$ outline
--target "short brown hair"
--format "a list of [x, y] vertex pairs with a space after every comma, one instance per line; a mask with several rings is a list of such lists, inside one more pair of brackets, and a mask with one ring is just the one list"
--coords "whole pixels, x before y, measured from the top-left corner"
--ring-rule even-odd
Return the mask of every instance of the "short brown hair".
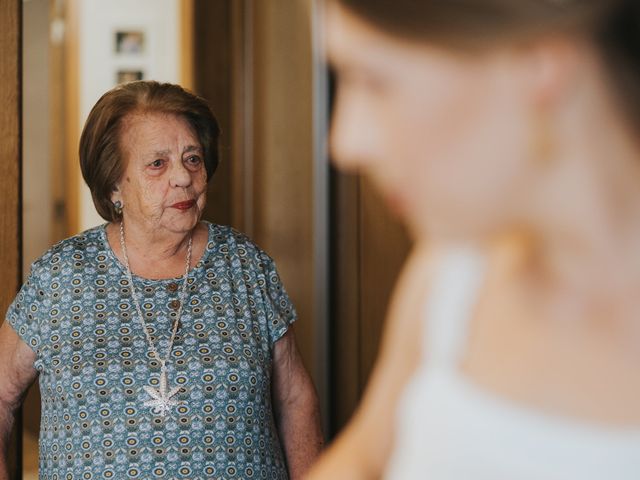
[[111, 201], [111, 196], [123, 174], [125, 169], [124, 158], [120, 143], [120, 130], [124, 118], [133, 113], [157, 112], [177, 115], [185, 119], [195, 131], [203, 150], [204, 162], [207, 174], [207, 181], [211, 178], [219, 163], [218, 143], [220, 132], [218, 123], [205, 100], [177, 85], [152, 81], [136, 81], [117, 86], [104, 94], [93, 107], [85, 123], [80, 139], [79, 150], [80, 164], [83, 177], [91, 192], [94, 204], [99, 214], [108, 221], [113, 221], [119, 218]]

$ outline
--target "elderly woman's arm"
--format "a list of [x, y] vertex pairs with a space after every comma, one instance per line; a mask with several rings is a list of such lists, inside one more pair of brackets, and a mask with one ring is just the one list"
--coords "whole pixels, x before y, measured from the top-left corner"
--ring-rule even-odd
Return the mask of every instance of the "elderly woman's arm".
[[0, 480], [9, 480], [9, 475], [7, 464], [8, 443], [14, 422], [14, 415], [21, 403], [28, 388], [37, 376], [37, 372], [33, 365], [36, 358], [35, 353], [19, 337], [6, 321], [0, 328]]
[[323, 438], [320, 423], [320, 416], [317, 395], [311, 379], [304, 366], [296, 345], [292, 326], [286, 334], [275, 343], [273, 357], [273, 375], [272, 386], [274, 410], [279, 434], [286, 458], [289, 474], [291, 480], [300, 479], [313, 463], [319, 454], [323, 444]]

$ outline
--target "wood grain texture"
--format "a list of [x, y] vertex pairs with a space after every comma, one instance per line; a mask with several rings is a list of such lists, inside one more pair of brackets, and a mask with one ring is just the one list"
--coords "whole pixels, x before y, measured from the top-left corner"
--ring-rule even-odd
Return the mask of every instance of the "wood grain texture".
[[216, 172], [209, 184], [207, 194], [207, 203], [203, 215], [204, 219], [221, 224], [230, 224], [232, 217], [231, 190], [231, 176], [232, 172], [230, 163], [232, 135], [231, 115], [233, 86], [231, 82], [231, 0], [194, 0], [193, 6], [194, 26], [193, 63], [194, 67], [193, 88], [196, 93], [207, 100], [220, 125], [221, 130], [220, 145], [220, 163]]
[[195, 20], [194, 0], [181, 0], [179, 6], [180, 46], [180, 85], [192, 91], [194, 83], [194, 57], [193, 53], [195, 36], [193, 26]]
[[371, 184], [361, 178], [360, 193], [360, 215], [359, 236], [361, 288], [360, 299], [360, 383], [361, 388], [365, 387], [377, 356], [382, 332], [392, 291], [410, 248], [410, 242], [404, 227], [392, 216]]
[[360, 201], [359, 178], [334, 172], [331, 179], [331, 246], [330, 290], [331, 302], [330, 314], [331, 324], [330, 328], [331, 384], [331, 434], [336, 433], [346, 424], [354, 411], [362, 394], [361, 379], [360, 296], [361, 292], [359, 227], [360, 223]]
[[0, 307], [4, 313], [13, 299], [21, 282], [21, 164], [21, 134], [20, 25], [20, 0], [0, 0], [0, 83], [0, 164], [0, 265], [0, 277], [3, 287], [0, 291]]
[[332, 229], [333, 235], [331, 252], [332, 288], [332, 334], [331, 339], [332, 377], [332, 434], [340, 430], [354, 412], [365, 389], [376, 360], [389, 302], [396, 280], [409, 252], [410, 242], [404, 228], [390, 213], [372, 186], [365, 179], [338, 174], [333, 177], [332, 200]]
[[313, 64], [310, 8], [307, 0], [288, 2], [253, 2], [253, 48], [254, 56], [253, 117], [254, 141], [253, 192], [254, 238], [275, 260], [284, 283], [298, 311], [299, 319], [296, 325], [298, 344], [305, 364], [314, 378], [319, 378], [324, 367], [316, 362], [319, 345], [315, 343], [314, 314], [314, 235], [313, 210], [314, 188], [313, 179], [314, 157], [313, 120]]
[[231, 137], [232, 141], [230, 158], [232, 175], [231, 184], [232, 225], [249, 236], [253, 236], [254, 219], [253, 210], [254, 201], [253, 154], [253, 74], [253, 0], [237, 0], [232, 2], [231, 8], [232, 60], [231, 68], [232, 90]]
[[[67, 117], [65, 101], [65, 84], [67, 73], [65, 66], [65, 48], [64, 39], [61, 41], [51, 42], [49, 50], [50, 58], [49, 66], [50, 70], [49, 78], [50, 124], [50, 156], [51, 160], [50, 173], [51, 198], [53, 203], [50, 207], [51, 225], [49, 244], [54, 244], [68, 236], [71, 230], [68, 217], [69, 212], [67, 201], [68, 184], [66, 158], [66, 125]], [[50, 6], [51, 21], [62, 21], [64, 11], [61, 4], [51, 1]]]
[[[4, 287], [0, 291], [0, 307], [2, 314], [0, 321], [4, 321], [5, 313], [20, 285], [22, 276], [21, 267], [22, 258], [21, 251], [21, 92], [21, 15], [22, 0], [0, 0], [0, 106], [0, 181], [0, 266], [0, 281]], [[9, 454], [9, 464], [12, 478], [20, 478], [20, 436], [16, 433], [13, 437]], [[21, 422], [18, 418], [15, 431], [21, 431]]]

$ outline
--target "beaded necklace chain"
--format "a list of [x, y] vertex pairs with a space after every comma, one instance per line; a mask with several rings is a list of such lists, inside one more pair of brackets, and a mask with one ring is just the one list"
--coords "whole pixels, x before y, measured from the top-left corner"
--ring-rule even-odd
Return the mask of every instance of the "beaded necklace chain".
[[151, 408], [152, 412], [163, 417], [170, 411], [172, 407], [183, 403], [173, 398], [179, 391], [181, 387], [178, 386], [168, 390], [167, 370], [166, 365], [170, 359], [176, 334], [179, 326], [183, 307], [186, 297], [186, 292], [192, 252], [192, 237], [189, 238], [185, 270], [183, 282], [179, 297], [179, 304], [177, 310], [177, 314], [173, 323], [172, 331], [165, 358], [161, 358], [159, 354], [143, 315], [139, 299], [134, 284], [125, 242], [124, 227], [124, 221], [120, 221], [120, 243], [125, 263], [127, 277], [131, 286], [131, 291], [132, 297], [141, 325], [146, 337], [152, 356], [159, 361], [161, 368], [158, 389], [148, 386], [143, 387], [151, 399], [146, 401], [144, 405]]

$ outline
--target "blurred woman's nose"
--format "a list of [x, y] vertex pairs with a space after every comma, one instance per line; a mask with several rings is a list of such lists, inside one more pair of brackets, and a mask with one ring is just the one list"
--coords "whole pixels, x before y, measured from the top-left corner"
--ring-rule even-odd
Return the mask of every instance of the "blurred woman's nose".
[[191, 173], [185, 166], [181, 160], [172, 163], [173, 164], [170, 173], [170, 182], [171, 186], [176, 187], [189, 187], [192, 181]]
[[360, 102], [351, 99], [346, 95], [339, 94], [336, 100], [334, 113], [332, 119], [330, 138], [330, 144], [332, 156], [335, 163], [339, 168], [350, 171], [366, 168], [367, 164], [376, 156], [378, 149], [375, 145], [379, 137], [376, 132], [376, 120]]

